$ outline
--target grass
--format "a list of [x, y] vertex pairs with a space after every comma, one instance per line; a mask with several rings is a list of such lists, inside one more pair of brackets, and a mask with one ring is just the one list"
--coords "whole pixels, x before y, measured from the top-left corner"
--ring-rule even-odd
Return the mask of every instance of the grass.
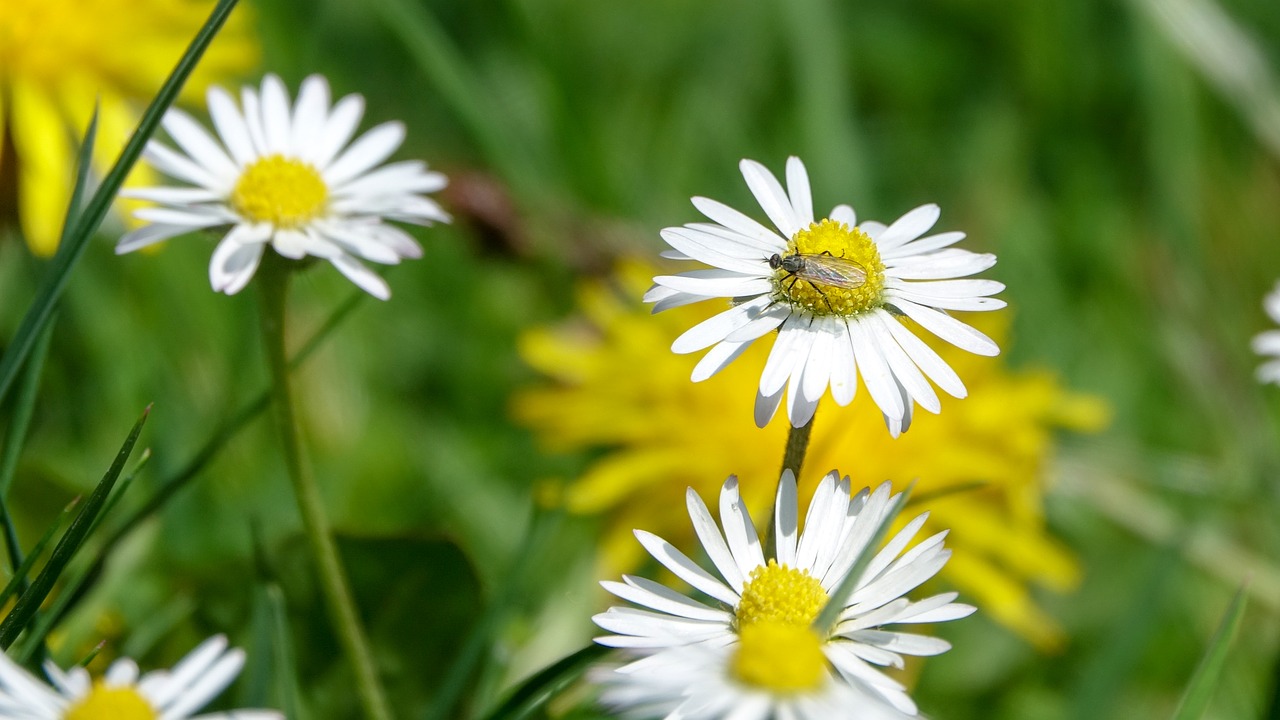
[[[447, 196], [459, 222], [420, 233], [428, 256], [391, 272], [392, 302], [364, 302], [299, 372], [296, 388], [310, 454], [349, 565], [362, 558], [362, 597], [395, 703], [407, 718], [424, 711], [485, 602], [501, 596], [505, 573], [525, 537], [535, 482], [581, 469], [585, 458], [544, 455], [506, 416], [509, 393], [536, 380], [513, 351], [519, 331], [570, 312], [574, 280], [603, 271], [615, 255], [657, 252], [659, 227], [696, 220], [687, 198], [701, 194], [750, 208], [735, 162], [749, 156], [779, 169], [788, 154], [801, 153], [812, 172], [818, 208], [851, 201], [863, 216], [888, 219], [926, 201], [942, 205], [944, 229], [964, 229], [973, 248], [996, 252], [1014, 322], [1011, 364], [1054, 368], [1071, 387], [1106, 397], [1115, 417], [1103, 435], [1062, 441], [1046, 515], [1053, 530], [1080, 554], [1087, 576], [1075, 594], [1040, 596], [1072, 637], [1058, 655], [1042, 655], [980, 615], [944, 630], [956, 649], [925, 663], [916, 696], [930, 717], [1048, 719], [1171, 716], [1238, 583], [1193, 556], [1203, 538], [1247, 550], [1276, 572], [1280, 391], [1255, 384], [1249, 337], [1268, 326], [1260, 299], [1280, 275], [1280, 165], [1218, 86], [1201, 74], [1137, 0], [1043, 5], [937, 0], [929, 3], [741, 2], [590, 4], [551, 1], [318, 3], [312, 12], [275, 0], [255, 5], [268, 63], [291, 83], [315, 70], [370, 100], [366, 123], [399, 117], [410, 127], [404, 157], [424, 157], [459, 181]], [[262, 387], [252, 295], [214, 296], [202, 283], [212, 242], [203, 235], [172, 242], [161, 252], [115, 259], [109, 249], [120, 228], [111, 221], [88, 246], [63, 297], [39, 399], [9, 499], [20, 536], [30, 548], [75, 494], [87, 492], [120, 441], [121, 419], [154, 398], [147, 434], [154, 457], [114, 516], [125, 517]], [[336, 656], [299, 549], [298, 524], [268, 426], [251, 422], [199, 477], [116, 551], [101, 581], [56, 636], [59, 660], [82, 657], [97, 639], [144, 638], [127, 650], [160, 665], [216, 630], [248, 637], [257, 577], [281, 587], [290, 626], [302, 706], [315, 718], [352, 716]], [[506, 615], [499, 645], [471, 677], [464, 712], [477, 717], [521, 679], [586, 642], [594, 578], [547, 573]], [[1260, 717], [1274, 696], [1278, 608], [1250, 601], [1205, 717]], [[16, 241], [0, 241], [0, 336], [9, 344], [35, 291], [31, 261]], [[301, 342], [350, 290], [328, 266], [300, 276], [293, 303]], [[1272, 68], [1280, 59], [1280, 20], [1265, 0], [1220, 3], [1243, 26]], [[588, 567], [592, 523], [571, 521], [554, 543], [563, 567]], [[1138, 492], [1150, 505], [1115, 514], [1080, 477]], [[511, 203], [496, 213], [467, 202], [475, 188], [497, 188]], [[1141, 532], [1155, 511], [1176, 521], [1171, 536]], [[271, 703], [290, 683], [276, 679], [258, 691]]]

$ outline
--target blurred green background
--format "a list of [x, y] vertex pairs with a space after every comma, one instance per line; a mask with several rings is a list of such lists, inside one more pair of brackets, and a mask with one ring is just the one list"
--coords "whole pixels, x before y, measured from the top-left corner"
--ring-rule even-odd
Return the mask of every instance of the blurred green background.
[[[1107, 398], [1115, 417], [1104, 434], [1065, 441], [1054, 463], [1047, 508], [1052, 530], [1080, 553], [1086, 580], [1075, 594], [1040, 598], [1071, 635], [1062, 652], [1046, 656], [981, 616], [939, 630], [956, 648], [925, 663], [915, 697], [930, 717], [1033, 719], [1168, 717], [1234, 589], [1250, 578], [1250, 604], [1210, 714], [1219, 718], [1273, 717], [1280, 627], [1278, 389], [1255, 384], [1249, 337], [1269, 326], [1260, 301], [1280, 274], [1280, 16], [1274, 0], [1149, 0], [1037, 3], [950, 0], [843, 3], [826, 0], [591, 3], [557, 0], [312, 2], [259, 1], [245, 6], [262, 38], [264, 65], [294, 87], [309, 72], [327, 74], [337, 94], [361, 92], [369, 102], [365, 125], [398, 117], [410, 128], [400, 157], [423, 157], [454, 181], [442, 199], [458, 222], [419, 232], [426, 258], [389, 271], [392, 301], [363, 300], [302, 370], [298, 388], [310, 451], [400, 716], [421, 718], [489, 603], [511, 592], [508, 610], [486, 620], [493, 636], [454, 716], [486, 710], [513, 681], [585, 643], [600, 596], [590, 573], [594, 523], [581, 518], [531, 526], [533, 487], [544, 477], [574, 475], [587, 458], [545, 455], [507, 416], [510, 393], [537, 380], [514, 351], [519, 331], [572, 313], [574, 282], [607, 271], [614, 256], [657, 253], [659, 228], [696, 220], [687, 198], [706, 194], [753, 213], [735, 164], [745, 156], [779, 169], [789, 153], [805, 158], [819, 211], [842, 201], [886, 222], [924, 201], [940, 204], [945, 228], [967, 231], [969, 249], [996, 252], [1013, 319], [1010, 363], [1055, 368], [1069, 387]], [[204, 282], [213, 237], [178, 239], [158, 253], [113, 257], [120, 220], [111, 220], [78, 268], [62, 304], [33, 428], [9, 497], [25, 541], [36, 539], [71, 497], [93, 487], [143, 405], [156, 402], [143, 442], [155, 453], [123, 503], [135, 507], [193, 456], [219, 425], [264, 388], [253, 294], [215, 296]], [[278, 703], [272, 611], [286, 610], [301, 694], [312, 718], [355, 717], [354, 701], [309, 573], [298, 520], [270, 427], [258, 420], [236, 436], [188, 489], [112, 552], [105, 575], [59, 633], [71, 659], [105, 635], [114, 651], [165, 663], [211, 632], [227, 631], [255, 657], [232, 702]], [[12, 337], [43, 265], [12, 234], [0, 240], [0, 338]], [[302, 274], [293, 300], [297, 344], [356, 291], [326, 265]], [[532, 532], [543, 551], [531, 566], [511, 567]], [[1210, 21], [1225, 16], [1244, 32], [1243, 41]]]

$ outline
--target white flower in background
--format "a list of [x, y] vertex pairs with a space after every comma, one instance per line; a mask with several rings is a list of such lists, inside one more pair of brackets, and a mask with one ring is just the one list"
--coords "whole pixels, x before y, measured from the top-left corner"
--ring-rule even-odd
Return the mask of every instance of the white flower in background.
[[903, 552], [925, 521], [925, 514], [912, 520], [873, 557], [831, 628], [814, 628], [814, 621], [887, 517], [892, 499], [889, 482], [851, 497], [849, 479], [830, 472], [817, 488], [800, 534], [795, 478], [788, 470], [781, 478], [776, 503], [776, 559], [765, 560], [757, 534], [732, 476], [723, 486], [720, 499], [721, 532], [701, 499], [690, 488], [686, 501], [694, 528], [718, 575], [711, 574], [663, 539], [638, 529], [635, 536], [655, 559], [698, 591], [720, 602], [712, 607], [644, 577], [623, 576], [623, 582], [601, 583], [610, 593], [645, 608], [613, 607], [592, 619], [611, 634], [596, 641], [643, 657], [604, 676], [606, 704], [631, 708], [647, 697], [637, 714], [679, 712], [678, 717], [719, 717], [725, 707], [754, 707], [759, 711], [743, 717], [766, 717], [765, 709], [803, 718], [836, 717], [821, 711], [840, 698], [856, 697], [890, 716], [894, 713], [916, 714], [916, 707], [902, 685], [872, 666], [903, 666], [903, 655], [936, 655], [951, 647], [941, 639], [881, 628], [888, 625], [949, 621], [972, 614], [974, 607], [953, 602], [957, 593], [945, 593], [912, 603], [902, 596], [938, 573], [950, 556], [940, 532]]
[[[1280, 384], [1280, 330], [1273, 329], [1260, 333], [1254, 337], [1252, 345], [1255, 352], [1268, 358], [1256, 371], [1257, 378], [1260, 382], [1267, 383]], [[1274, 290], [1265, 297], [1263, 305], [1266, 312], [1273, 322], [1280, 324], [1280, 283], [1276, 284]]]
[[126, 196], [153, 201], [163, 206], [137, 210], [135, 217], [151, 223], [126, 234], [115, 247], [120, 255], [193, 230], [231, 226], [213, 253], [209, 273], [213, 290], [230, 294], [240, 291], [251, 279], [268, 244], [283, 257], [299, 259], [309, 255], [326, 260], [362, 289], [383, 300], [391, 295], [386, 282], [356, 258], [389, 265], [422, 256], [422, 249], [410, 235], [384, 220], [426, 225], [451, 219], [436, 202], [422, 195], [445, 188], [446, 178], [419, 161], [396, 162], [378, 167], [402, 144], [405, 133], [402, 123], [388, 122], [371, 129], [348, 146], [363, 114], [364, 102], [360, 95], [347, 95], [331, 107], [328, 81], [316, 74], [305, 79], [292, 110], [284, 83], [274, 74], [264, 77], [260, 94], [248, 86], [242, 89], [240, 110], [227, 92], [216, 86], [208, 91], [208, 108], [221, 143], [183, 111], [171, 108], [162, 125], [185, 155], [153, 140], [144, 155], [159, 171], [193, 186], [129, 189]]
[[657, 311], [710, 298], [731, 298], [733, 307], [691, 328], [674, 342], [672, 350], [680, 354], [711, 348], [693, 370], [693, 381], [708, 379], [739, 355], [751, 342], [777, 329], [778, 335], [762, 373], [755, 410], [755, 422], [762, 427], [774, 416], [785, 389], [788, 396], [788, 417], [795, 428], [807, 424], [828, 386], [837, 404], [848, 405], [855, 395], [859, 374], [895, 437], [909, 426], [914, 402], [937, 414], [941, 405], [929, 379], [954, 397], [965, 397], [966, 389], [956, 373], [899, 319], [905, 317], [946, 341], [975, 354], [994, 356], [1000, 351], [990, 338], [950, 316], [946, 311], [987, 311], [1005, 307], [1003, 300], [987, 297], [1004, 289], [1002, 282], [965, 278], [994, 266], [996, 257], [948, 247], [966, 237], [959, 231], [920, 237], [932, 228], [941, 214], [936, 204], [917, 207], [889, 226], [870, 221], [859, 224], [849, 205], [838, 205], [825, 220], [815, 221], [807, 172], [799, 159], [791, 156], [786, 167], [787, 190], [762, 164], [746, 159], [739, 164], [748, 186], [777, 231], [717, 201], [695, 196], [692, 204], [714, 223], [693, 223], [662, 230], [662, 238], [676, 251], [666, 257], [700, 261], [714, 268], [658, 277], [645, 299]]
[[44, 667], [54, 686], [45, 685], [0, 652], [0, 717], [18, 720], [187, 720], [284, 720], [281, 713], [264, 710], [241, 710], [200, 715], [194, 715], [232, 682], [244, 664], [244, 651], [228, 648], [225, 636], [215, 636], [205, 641], [170, 670], [150, 672], [139, 677], [139, 667], [130, 659], [120, 659], [113, 663], [101, 678], [94, 681], [83, 667], [64, 671], [49, 662]]

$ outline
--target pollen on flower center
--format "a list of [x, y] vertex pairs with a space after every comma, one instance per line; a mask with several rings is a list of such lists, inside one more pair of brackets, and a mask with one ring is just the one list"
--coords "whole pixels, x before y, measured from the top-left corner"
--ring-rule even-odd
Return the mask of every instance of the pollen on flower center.
[[779, 693], [790, 693], [818, 689], [826, 676], [826, 662], [818, 635], [810, 627], [768, 621], [751, 624], [740, 632], [738, 647], [733, 657], [731, 666], [733, 675], [745, 684]]
[[62, 720], [158, 720], [159, 714], [146, 699], [142, 697], [134, 687], [130, 686], [109, 687], [96, 681], [89, 693], [78, 702], [70, 707], [62, 716]]
[[751, 625], [766, 622], [807, 627], [816, 618], [828, 599], [827, 595], [820, 582], [806, 571], [778, 564], [776, 560], [771, 559], [766, 566], [757, 567], [750, 575], [735, 612], [736, 623], [740, 634]]
[[251, 221], [270, 223], [279, 228], [296, 228], [314, 219], [325, 211], [328, 197], [328, 189], [318, 171], [311, 165], [296, 159], [276, 154], [261, 158], [247, 167], [238, 179], [231, 196], [231, 204], [240, 215]]
[[[785, 253], [781, 254], [781, 260], [798, 254], [800, 259], [781, 264], [773, 273], [773, 296], [818, 315], [851, 316], [879, 306], [885, 281], [884, 266], [874, 241], [861, 229], [827, 218], [799, 231], [790, 239]], [[845, 269], [864, 277], [860, 283], [831, 281], [833, 277], [849, 276]]]

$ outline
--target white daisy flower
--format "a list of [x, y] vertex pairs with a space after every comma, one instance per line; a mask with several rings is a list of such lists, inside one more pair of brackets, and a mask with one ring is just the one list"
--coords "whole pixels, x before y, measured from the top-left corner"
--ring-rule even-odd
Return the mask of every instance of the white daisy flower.
[[[822, 669], [823, 659], [816, 642], [802, 640], [797, 648], [790, 635], [756, 637], [751, 632], [741, 645], [696, 644], [668, 649], [622, 668], [601, 668], [588, 677], [602, 686], [600, 702], [628, 718], [671, 718], [681, 720], [766, 720], [770, 717], [791, 720], [831, 720], [845, 718], [860, 720], [908, 720], [912, 718]], [[739, 679], [744, 657], [761, 659], [757, 667], [765, 673], [763, 688]], [[800, 669], [798, 686], [778, 691], [780, 673]], [[805, 662], [777, 663], [777, 657], [797, 651], [814, 659], [809, 670]], [[815, 683], [803, 677], [807, 672], [818, 675]]]
[[[650, 580], [632, 576], [601, 584], [613, 595], [646, 608], [614, 607], [592, 619], [611, 634], [595, 641], [645, 656], [620, 670], [608, 685], [628, 686], [631, 674], [644, 678], [633, 691], [663, 693], [659, 665], [695, 662], [692, 655], [670, 655], [668, 650], [696, 646], [719, 657], [701, 677], [719, 672], [740, 697], [808, 698], [818, 703], [837, 679], [856, 693], [911, 715], [917, 710], [903, 686], [872, 666], [903, 667], [903, 655], [936, 655], [951, 647], [945, 640], [882, 628], [886, 625], [939, 622], [965, 617], [975, 608], [954, 602], [957, 593], [944, 593], [914, 603], [901, 597], [939, 572], [950, 556], [940, 532], [903, 553], [928, 516], [914, 518], [873, 557], [831, 628], [811, 627], [832, 593], [843, 581], [888, 514], [892, 497], [889, 483], [850, 496], [850, 480], [833, 471], [822, 480], [806, 513], [804, 532], [799, 533], [796, 485], [791, 471], [785, 471], [780, 481], [776, 504], [776, 558], [766, 562], [756, 530], [739, 495], [736, 477], [727, 479], [720, 496], [721, 530], [693, 489], [687, 492], [688, 510], [696, 532], [717, 574], [707, 571], [663, 539], [638, 529], [635, 536], [653, 557], [696, 590], [718, 603], [711, 606]], [[703, 689], [690, 688], [688, 697], [705, 698]], [[825, 717], [805, 714], [791, 717]]]
[[807, 425], [827, 387], [840, 406], [853, 400], [859, 375], [895, 436], [909, 426], [914, 402], [936, 414], [941, 406], [929, 380], [957, 399], [967, 393], [957, 374], [899, 319], [905, 317], [953, 345], [980, 355], [995, 356], [1000, 350], [989, 337], [950, 316], [947, 311], [986, 311], [1005, 307], [1004, 301], [988, 297], [1005, 289], [999, 281], [964, 278], [994, 266], [995, 256], [951, 248], [965, 233], [949, 232], [923, 237], [941, 215], [936, 204], [918, 207], [888, 226], [870, 220], [859, 225], [852, 207], [840, 204], [824, 219], [815, 222], [808, 177], [801, 160], [791, 156], [786, 167], [787, 190], [762, 164], [746, 159], [739, 164], [747, 184], [777, 231], [717, 201], [695, 196], [692, 204], [714, 223], [693, 223], [662, 230], [662, 238], [676, 251], [663, 256], [700, 261], [714, 268], [658, 277], [645, 299], [658, 311], [711, 298], [732, 298], [733, 307], [691, 328], [673, 343], [675, 353], [688, 353], [711, 348], [692, 371], [694, 382], [709, 378], [741, 354], [752, 341], [777, 329], [778, 335], [762, 373], [755, 410], [755, 422], [762, 427], [774, 416], [785, 389], [792, 426]]
[[161, 172], [193, 186], [132, 189], [123, 194], [162, 205], [135, 211], [135, 217], [151, 223], [125, 234], [115, 248], [120, 255], [193, 230], [231, 226], [213, 253], [209, 273], [213, 290], [233, 294], [244, 288], [252, 277], [268, 244], [282, 256], [297, 260], [309, 255], [326, 260], [362, 289], [385, 301], [391, 294], [385, 281], [356, 258], [389, 265], [422, 256], [422, 249], [410, 235], [384, 220], [426, 225], [451, 219], [436, 202], [422, 195], [445, 188], [447, 178], [416, 160], [378, 166], [401, 145], [406, 131], [401, 123], [391, 121], [373, 128], [348, 145], [363, 115], [364, 101], [360, 95], [347, 95], [331, 107], [328, 82], [320, 75], [305, 78], [292, 110], [284, 83], [275, 74], [264, 77], [260, 94], [249, 86], [242, 89], [240, 110], [227, 92], [216, 86], [207, 91], [208, 108], [219, 139], [212, 137], [189, 114], [173, 108], [163, 118], [163, 126], [183, 153], [155, 141], [148, 143], [144, 157]]
[[[1274, 329], [1260, 333], [1254, 337], [1252, 345], [1255, 352], [1268, 358], [1256, 371], [1258, 382], [1280, 384], [1280, 330]], [[1273, 322], [1280, 324], [1280, 281], [1264, 299], [1264, 309]]]
[[16, 720], [231, 720], [284, 720], [281, 713], [264, 710], [242, 710], [194, 715], [230, 684], [242, 668], [245, 658], [243, 651], [229, 648], [225, 637], [219, 635], [208, 639], [168, 671], [152, 671], [140, 677], [138, 665], [126, 658], [115, 661], [101, 678], [94, 681], [83, 667], [64, 671], [48, 661], [44, 667], [54, 687], [47, 686], [0, 652], [0, 717]]

